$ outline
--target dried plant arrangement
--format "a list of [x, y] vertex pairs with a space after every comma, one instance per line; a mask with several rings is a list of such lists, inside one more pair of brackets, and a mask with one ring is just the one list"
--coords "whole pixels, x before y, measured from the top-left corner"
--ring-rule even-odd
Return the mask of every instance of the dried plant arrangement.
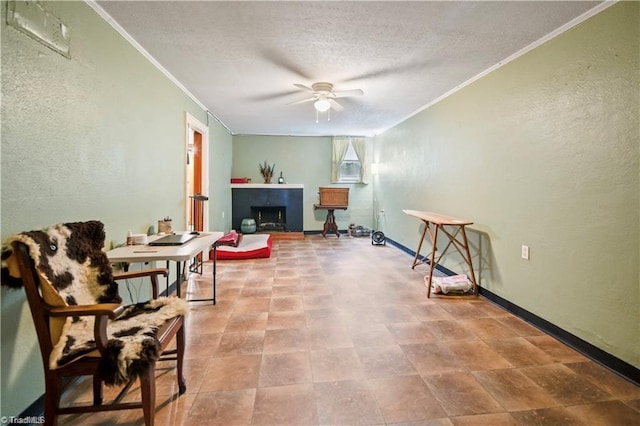
[[273, 176], [275, 168], [275, 163], [271, 166], [270, 167], [266, 161], [262, 164], [259, 164], [259, 168], [260, 172], [264, 179], [265, 183], [271, 183], [271, 179]]

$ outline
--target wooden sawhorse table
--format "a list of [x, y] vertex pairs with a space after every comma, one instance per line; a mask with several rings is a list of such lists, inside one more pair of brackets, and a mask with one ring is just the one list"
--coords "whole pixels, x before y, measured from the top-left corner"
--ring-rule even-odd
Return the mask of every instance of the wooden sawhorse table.
[[334, 232], [338, 238], [340, 237], [337, 225], [335, 222], [334, 210], [347, 210], [348, 206], [344, 205], [328, 205], [314, 204], [314, 209], [323, 209], [327, 210], [327, 214], [322, 234], [323, 237], [326, 237], [327, 232]]
[[[427, 284], [427, 297], [430, 298], [433, 271], [452, 244], [456, 248], [469, 267], [469, 273], [473, 286], [473, 291], [476, 296], [478, 290], [470, 253], [468, 241], [465, 230], [465, 226], [473, 224], [472, 221], [459, 219], [431, 212], [411, 210], [403, 210], [404, 213], [417, 218], [425, 224], [425, 228], [421, 236], [420, 242], [414, 258], [412, 269], [421, 262], [419, 259], [420, 251], [426, 234], [428, 231], [432, 244], [432, 248], [429, 260], [429, 272]], [[437, 248], [436, 244], [439, 230], [450, 240], [436, 260], [435, 256]], [[463, 240], [458, 239], [459, 233]]]

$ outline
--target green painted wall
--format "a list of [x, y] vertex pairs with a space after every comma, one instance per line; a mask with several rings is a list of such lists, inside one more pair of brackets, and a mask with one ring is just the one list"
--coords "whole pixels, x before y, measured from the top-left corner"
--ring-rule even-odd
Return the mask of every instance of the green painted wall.
[[233, 152], [232, 141], [232, 137], [225, 127], [221, 126], [217, 121], [209, 118], [208, 122], [210, 147], [209, 156], [209, 199], [208, 203], [209, 213], [209, 228], [216, 231], [227, 232], [231, 229], [231, 192], [229, 186]]
[[[386, 209], [379, 228], [406, 247], [417, 247], [419, 223], [401, 213], [402, 208], [430, 210], [475, 220], [472, 237], [475, 264], [484, 287], [634, 365], [639, 367], [640, 304], [638, 264], [640, 260], [639, 78], [639, 4], [625, 1], [616, 5], [374, 139], [374, 160], [380, 164], [380, 174], [368, 185], [351, 185], [351, 208], [337, 218], [342, 229], [352, 222], [373, 227], [375, 210]], [[210, 125], [210, 228], [228, 231], [231, 217], [229, 178], [247, 176], [260, 183], [257, 164], [265, 160], [276, 163], [288, 182], [305, 184], [305, 230], [321, 230], [325, 214], [313, 211], [318, 187], [329, 185], [330, 138], [230, 136], [82, 2], [47, 2], [45, 6], [72, 29], [72, 60], [68, 60], [6, 25], [4, 3], [1, 22], [2, 63], [1, 232], [3, 238], [12, 233], [61, 221], [99, 219], [106, 223], [109, 241], [122, 242], [127, 228], [139, 232], [166, 214], [181, 222], [184, 199], [184, 111]], [[30, 315], [22, 292], [1, 290], [1, 415], [17, 415], [43, 393], [41, 364]], [[531, 246], [531, 261], [519, 259], [522, 243]], [[461, 269], [455, 257], [446, 266]]]
[[[374, 183], [376, 208], [386, 208], [384, 224], [389, 237], [414, 250], [418, 244], [419, 221], [403, 214], [402, 208], [433, 211], [475, 221], [471, 231], [475, 267], [483, 287], [633, 365], [640, 368], [639, 207], [640, 3], [622, 1], [375, 138], [374, 158], [380, 165], [380, 173]], [[522, 245], [530, 245], [530, 261], [520, 259]], [[444, 265], [462, 272], [459, 260], [453, 257]]]
[[[2, 62], [1, 231], [3, 239], [12, 233], [65, 221], [97, 219], [105, 222], [108, 242], [123, 243], [128, 229], [143, 233], [159, 219], [168, 215], [175, 219], [175, 228], [184, 228], [185, 156], [185, 111], [210, 127], [210, 229], [226, 230], [230, 228], [230, 193], [231, 135], [138, 52], [83, 2], [45, 2], [45, 8], [71, 28], [71, 59], [65, 58], [6, 24], [6, 4], [2, 2], [1, 31]], [[1, 416], [17, 415], [43, 394], [44, 388], [41, 363], [33, 326], [23, 292], [1, 289]]]
[[308, 231], [322, 230], [326, 215], [326, 210], [314, 210], [312, 206], [318, 202], [318, 187], [349, 187], [349, 208], [345, 211], [335, 211], [337, 226], [342, 230], [346, 230], [350, 223], [369, 227], [373, 226], [372, 209], [371, 211], [373, 188], [372, 184], [330, 184], [332, 141], [332, 137], [258, 136], [238, 135], [233, 137], [233, 155], [232, 176], [240, 178], [244, 177], [251, 178], [253, 183], [264, 183], [257, 166], [265, 161], [269, 164], [276, 164], [276, 177], [282, 171], [287, 183], [304, 184], [304, 211], [303, 230]]

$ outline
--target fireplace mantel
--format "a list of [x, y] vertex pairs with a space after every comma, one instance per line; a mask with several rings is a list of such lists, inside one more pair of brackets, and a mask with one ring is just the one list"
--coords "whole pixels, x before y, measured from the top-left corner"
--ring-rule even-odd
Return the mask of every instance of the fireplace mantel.
[[244, 184], [240, 183], [241, 184], [231, 184], [231, 189], [250, 189], [254, 188], [263, 189], [304, 189], [304, 184], [278, 184], [252, 183], [248, 183]]

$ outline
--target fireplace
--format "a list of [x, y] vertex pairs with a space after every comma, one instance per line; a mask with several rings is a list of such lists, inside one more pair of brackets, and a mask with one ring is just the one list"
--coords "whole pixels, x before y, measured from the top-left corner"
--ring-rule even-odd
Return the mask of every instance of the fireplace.
[[[303, 185], [299, 184], [231, 184], [232, 190], [232, 229], [241, 229], [242, 220], [246, 218], [253, 218], [256, 222], [256, 227], [258, 231], [287, 234], [303, 234]], [[268, 231], [263, 229], [266, 227], [278, 227], [281, 231], [272, 230]], [[268, 224], [261, 230], [257, 225], [262, 222]], [[258, 209], [262, 211], [258, 216]]]
[[286, 206], [251, 206], [252, 216], [256, 222], [256, 227], [258, 231], [267, 231], [286, 232]]

